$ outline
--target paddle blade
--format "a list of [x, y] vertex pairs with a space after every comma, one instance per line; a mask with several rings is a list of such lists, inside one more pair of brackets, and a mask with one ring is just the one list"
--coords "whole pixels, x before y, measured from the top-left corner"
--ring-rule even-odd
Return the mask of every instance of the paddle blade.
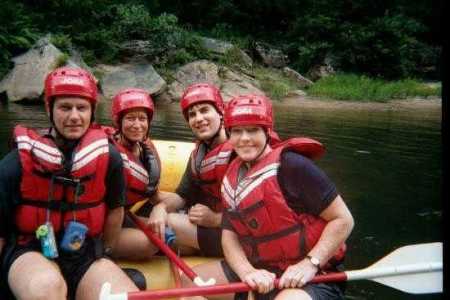
[[405, 292], [414, 294], [435, 293], [440, 293], [443, 289], [442, 266], [442, 243], [431, 243], [427, 244], [420, 244], [407, 246], [399, 248], [372, 265], [365, 269], [345, 272], [349, 281], [350, 280], [369, 279]]
[[[401, 275], [380, 276], [372, 279], [377, 282], [400, 290], [406, 292], [414, 294], [435, 293], [441, 293], [443, 289], [442, 260], [442, 243], [430, 243], [426, 244], [422, 244], [405, 246], [398, 249], [369, 267], [370, 268], [396, 267], [400, 274], [402, 270], [406, 272]], [[407, 272], [408, 268], [411, 272]]]

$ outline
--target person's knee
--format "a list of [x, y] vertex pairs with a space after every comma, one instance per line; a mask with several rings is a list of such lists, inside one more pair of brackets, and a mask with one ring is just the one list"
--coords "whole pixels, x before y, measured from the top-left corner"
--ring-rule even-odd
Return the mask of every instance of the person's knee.
[[56, 272], [43, 272], [37, 276], [29, 281], [28, 285], [27, 292], [32, 298], [37, 300], [62, 299], [66, 298], [67, 294], [67, 286], [65, 281], [62, 275]]
[[168, 226], [169, 227], [175, 231], [180, 227], [180, 225], [182, 222], [180, 214], [176, 213], [169, 213], [167, 218], [167, 222]]
[[275, 300], [312, 300], [311, 296], [302, 289], [285, 289], [278, 293], [274, 299]]

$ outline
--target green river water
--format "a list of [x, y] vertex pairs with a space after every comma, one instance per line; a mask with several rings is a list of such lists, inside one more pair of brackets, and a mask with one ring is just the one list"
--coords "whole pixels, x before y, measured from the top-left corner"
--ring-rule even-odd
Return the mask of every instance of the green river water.
[[[340, 192], [353, 214], [356, 224], [348, 243], [348, 253], [345, 267], [350, 270], [366, 267], [400, 246], [418, 243], [442, 241], [441, 164], [442, 159], [440, 122], [442, 117], [440, 107], [424, 109], [365, 109], [307, 108], [299, 106], [275, 105], [276, 119], [275, 128], [282, 138], [301, 135], [318, 139], [326, 146], [328, 154], [317, 163], [337, 185]], [[14, 125], [19, 123], [37, 127], [48, 125], [43, 106], [26, 106], [12, 103], [0, 106], [0, 153], [1, 157], [7, 153], [10, 134]], [[192, 140], [191, 134], [179, 112], [178, 105], [158, 106], [151, 133], [153, 138], [188, 141]], [[441, 299], [442, 295], [409, 295], [373, 282], [361, 281], [347, 284], [347, 299]], [[103, 104], [98, 108], [97, 119], [101, 124], [110, 124], [109, 105]]]

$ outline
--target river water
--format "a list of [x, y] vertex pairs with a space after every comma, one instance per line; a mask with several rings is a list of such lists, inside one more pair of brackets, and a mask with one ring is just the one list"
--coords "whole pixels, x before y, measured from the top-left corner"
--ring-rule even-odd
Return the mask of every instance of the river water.
[[[356, 225], [348, 243], [348, 254], [345, 267], [350, 270], [367, 267], [400, 246], [419, 243], [442, 241], [441, 164], [442, 158], [440, 125], [441, 119], [441, 111], [439, 106], [423, 109], [368, 109], [312, 108], [275, 104], [276, 120], [275, 128], [282, 138], [301, 135], [316, 138], [327, 147], [327, 155], [317, 163], [335, 183], [354, 216]], [[29, 126], [42, 127], [48, 124], [43, 106], [25, 106], [12, 103], [0, 106], [0, 156], [6, 155], [11, 130], [15, 124], [21, 123]], [[191, 134], [179, 112], [178, 105], [158, 106], [152, 129], [153, 138], [188, 141], [193, 140]], [[410, 295], [370, 281], [360, 281], [347, 284], [347, 299], [441, 299], [441, 295]], [[110, 124], [109, 105], [103, 103], [98, 109], [97, 118], [101, 124]]]

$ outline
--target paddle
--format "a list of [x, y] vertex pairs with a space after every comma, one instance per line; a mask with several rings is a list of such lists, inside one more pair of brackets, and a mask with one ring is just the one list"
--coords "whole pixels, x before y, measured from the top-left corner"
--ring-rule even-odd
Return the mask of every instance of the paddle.
[[[399, 248], [365, 269], [319, 275], [313, 278], [312, 283], [325, 282], [334, 282], [358, 280], [366, 279], [375, 281], [380, 283], [405, 292], [414, 294], [437, 293], [441, 293], [443, 288], [442, 267], [442, 243], [430, 243], [426, 244], [409, 245]], [[114, 294], [110, 294], [111, 286], [109, 283], [105, 283], [102, 287], [99, 300], [143, 300], [160, 299], [185, 296], [211, 295], [244, 292], [252, 289], [246, 284], [241, 282], [221, 285], [201, 287], [160, 290]]]
[[197, 286], [210, 286], [215, 284], [215, 279], [211, 278], [205, 281], [200, 277], [179, 257], [177, 255], [173, 250], [157, 237], [147, 225], [131, 212], [127, 212], [128, 215], [143, 232], [150, 240], [156, 246], [174, 263], [185, 273], [187, 277], [191, 279]]

